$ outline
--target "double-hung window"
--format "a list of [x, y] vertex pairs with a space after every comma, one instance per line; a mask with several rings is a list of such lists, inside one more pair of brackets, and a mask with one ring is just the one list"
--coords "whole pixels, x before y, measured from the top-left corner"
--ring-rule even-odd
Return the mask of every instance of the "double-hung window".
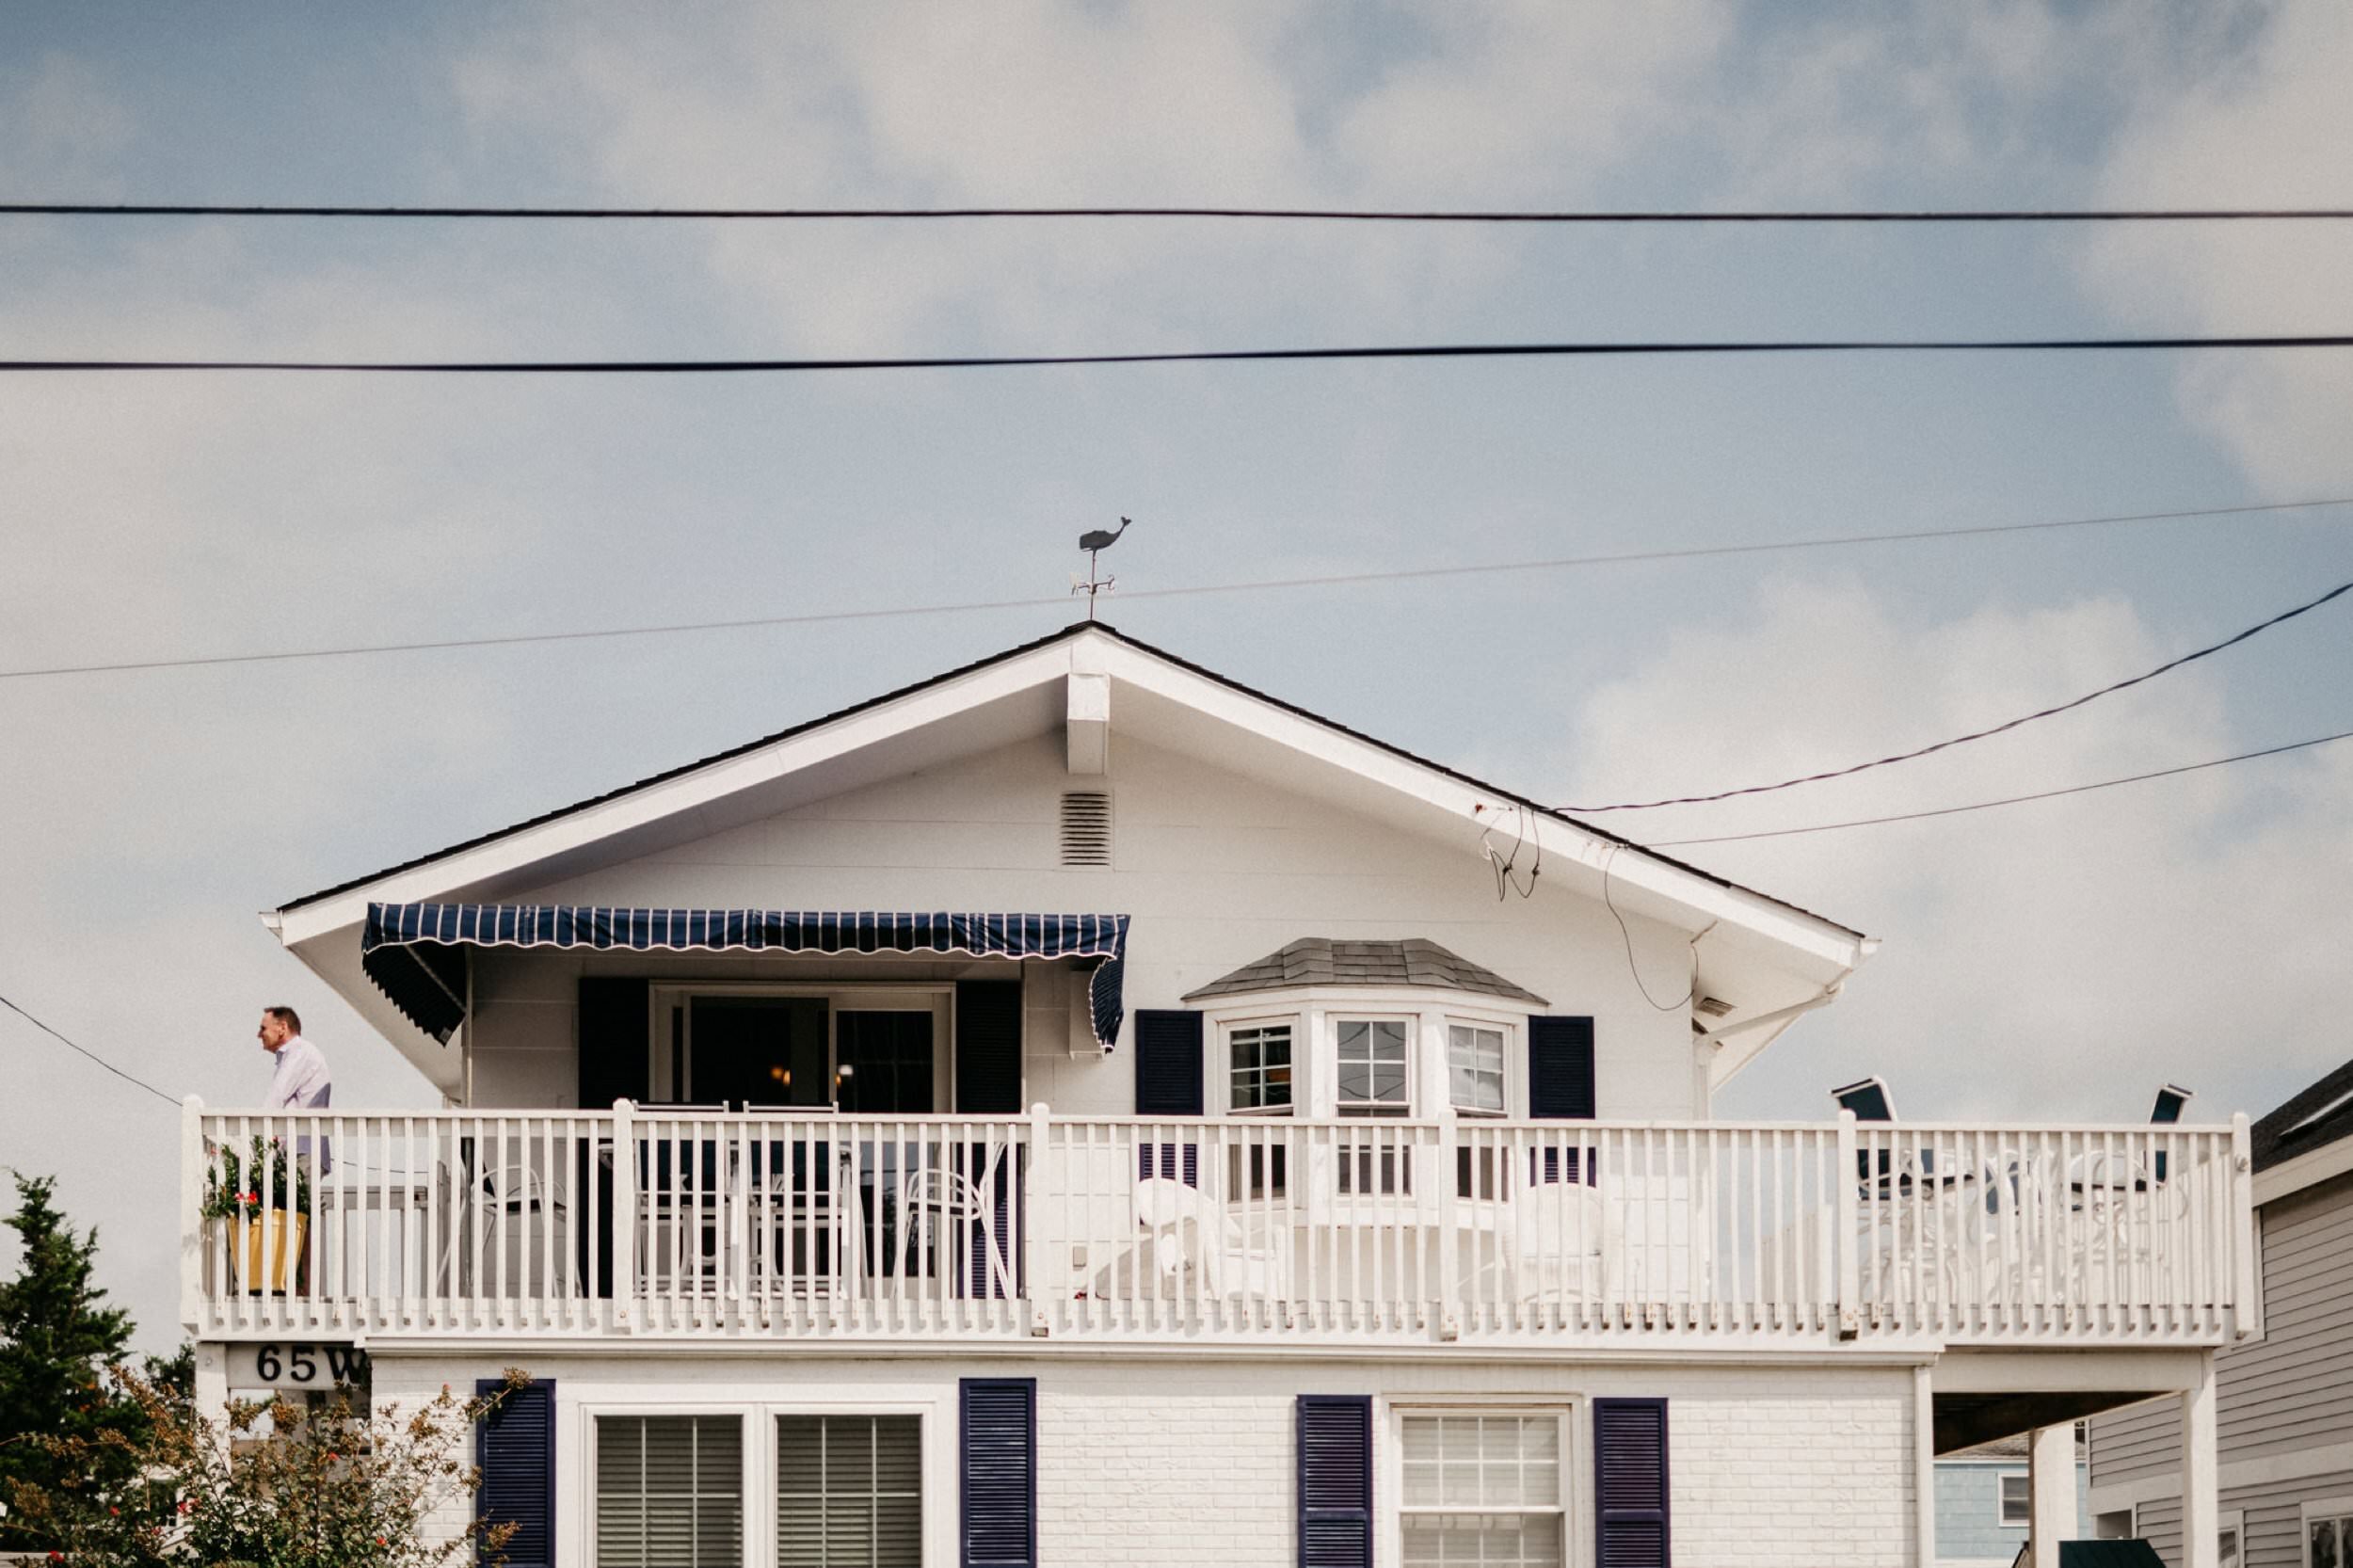
[[2022, 1527], [2031, 1525], [2031, 1487], [2029, 1475], [2024, 1472], [2005, 1472], [1998, 1476], [1998, 1523], [2005, 1527]]
[[1517, 1568], [1561, 1568], [1566, 1561], [1561, 1417], [1555, 1412], [1407, 1416], [1401, 1422], [1402, 1482], [1399, 1515], [1404, 1565], [1475, 1564]]
[[1459, 1112], [1499, 1116], [1506, 1111], [1505, 1076], [1506, 1034], [1500, 1027], [1456, 1021], [1449, 1023], [1449, 1078], [1450, 1104]]
[[743, 1420], [731, 1416], [606, 1416], [597, 1418], [595, 1561], [599, 1568], [739, 1568], [744, 1557]]
[[1411, 1078], [1407, 1048], [1407, 1024], [1401, 1019], [1341, 1018], [1336, 1026], [1336, 1075], [1338, 1112], [1344, 1116], [1409, 1116], [1412, 1112]]
[[[1229, 1111], [1240, 1116], [1289, 1116], [1294, 1108], [1293, 1022], [1286, 1019], [1237, 1025], [1225, 1031]], [[1226, 1181], [1228, 1193], [1250, 1199], [1281, 1199], [1289, 1191], [1288, 1135], [1270, 1132], [1264, 1135], [1246, 1135], [1228, 1143]]]
[[921, 1432], [918, 1416], [783, 1415], [776, 1417], [776, 1568], [920, 1568], [921, 1558]]

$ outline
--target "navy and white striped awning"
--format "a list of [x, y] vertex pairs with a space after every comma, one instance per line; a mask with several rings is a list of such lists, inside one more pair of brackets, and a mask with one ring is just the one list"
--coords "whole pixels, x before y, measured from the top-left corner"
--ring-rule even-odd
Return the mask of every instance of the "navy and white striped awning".
[[465, 1017], [467, 998], [466, 950], [499, 947], [654, 952], [696, 951], [834, 954], [955, 953], [1016, 959], [1100, 959], [1091, 977], [1090, 999], [1095, 1037], [1107, 1050], [1115, 1042], [1124, 1016], [1122, 990], [1128, 915], [675, 909], [424, 903], [369, 905], [362, 936], [362, 967], [372, 981], [417, 1025], [445, 1043]]

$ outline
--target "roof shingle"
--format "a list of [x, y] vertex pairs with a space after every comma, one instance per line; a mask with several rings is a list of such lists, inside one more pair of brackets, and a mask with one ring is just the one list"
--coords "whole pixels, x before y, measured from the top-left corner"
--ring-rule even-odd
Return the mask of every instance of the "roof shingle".
[[1188, 993], [1185, 1001], [1229, 995], [1321, 985], [1446, 989], [1500, 997], [1543, 1007], [1546, 1000], [1424, 937], [1370, 941], [1304, 937]]

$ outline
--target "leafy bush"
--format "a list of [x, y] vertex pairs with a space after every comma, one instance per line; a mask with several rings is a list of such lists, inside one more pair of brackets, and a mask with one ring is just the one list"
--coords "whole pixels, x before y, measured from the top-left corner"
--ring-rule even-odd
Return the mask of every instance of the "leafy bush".
[[516, 1527], [474, 1522], [451, 1539], [429, 1535], [438, 1514], [461, 1508], [481, 1480], [471, 1463], [471, 1428], [529, 1377], [509, 1368], [503, 1387], [491, 1396], [460, 1400], [448, 1390], [405, 1416], [396, 1406], [356, 1410], [340, 1397], [314, 1407], [288, 1400], [232, 1401], [217, 1419], [130, 1371], [116, 1373], [123, 1394], [146, 1413], [145, 1432], [134, 1436], [109, 1431], [93, 1439], [33, 1437], [55, 1456], [62, 1480], [48, 1488], [19, 1482], [10, 1488], [11, 1521], [59, 1568], [436, 1568], [480, 1560], [497, 1564]]

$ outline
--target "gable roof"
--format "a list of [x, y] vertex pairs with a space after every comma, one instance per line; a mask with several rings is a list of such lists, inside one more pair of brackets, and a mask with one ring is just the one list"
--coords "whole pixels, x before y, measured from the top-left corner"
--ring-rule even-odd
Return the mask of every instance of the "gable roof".
[[1387, 941], [1308, 937], [1292, 941], [1276, 952], [1191, 991], [1182, 1000], [1192, 1001], [1209, 998], [1320, 985], [1402, 987], [1443, 989], [1495, 996], [1543, 1006], [1546, 1000], [1424, 937]]
[[1103, 621], [1072, 623], [1060, 631], [783, 729], [504, 827], [287, 901], [278, 912], [292, 911], [540, 827], [799, 737], [1086, 634], [1096, 634], [1150, 655], [1189, 673], [1315, 724], [1547, 819], [1575, 826], [1582, 833], [1721, 888], [1747, 893], [1862, 941], [1865, 935], [1801, 906], [1748, 888], [1621, 836], [1269, 695], [1122, 632]]
[[1390, 827], [1478, 855], [1492, 833], [1508, 832], [1540, 857], [1546, 897], [1573, 892], [1689, 936], [1703, 994], [1729, 1000], [1735, 1010], [1712, 1030], [1711, 1082], [1721, 1083], [1753, 1060], [1801, 1013], [1829, 1000], [1877, 943], [1849, 927], [1711, 873], [1228, 679], [1098, 623], [1081, 623], [743, 744], [291, 901], [261, 917], [273, 935], [431, 1076], [455, 1070], [363, 974], [360, 939], [370, 904], [536, 903], [545, 889], [565, 888], [557, 903], [578, 904], [583, 876], [914, 774], [953, 766], [1025, 739], [1063, 734], [1080, 774], [1112, 735], [1193, 757]]
[[2253, 1123], [2250, 1129], [2250, 1149], [2255, 1169], [2263, 1170], [2329, 1145], [2353, 1134], [2353, 1062], [2348, 1062]]

